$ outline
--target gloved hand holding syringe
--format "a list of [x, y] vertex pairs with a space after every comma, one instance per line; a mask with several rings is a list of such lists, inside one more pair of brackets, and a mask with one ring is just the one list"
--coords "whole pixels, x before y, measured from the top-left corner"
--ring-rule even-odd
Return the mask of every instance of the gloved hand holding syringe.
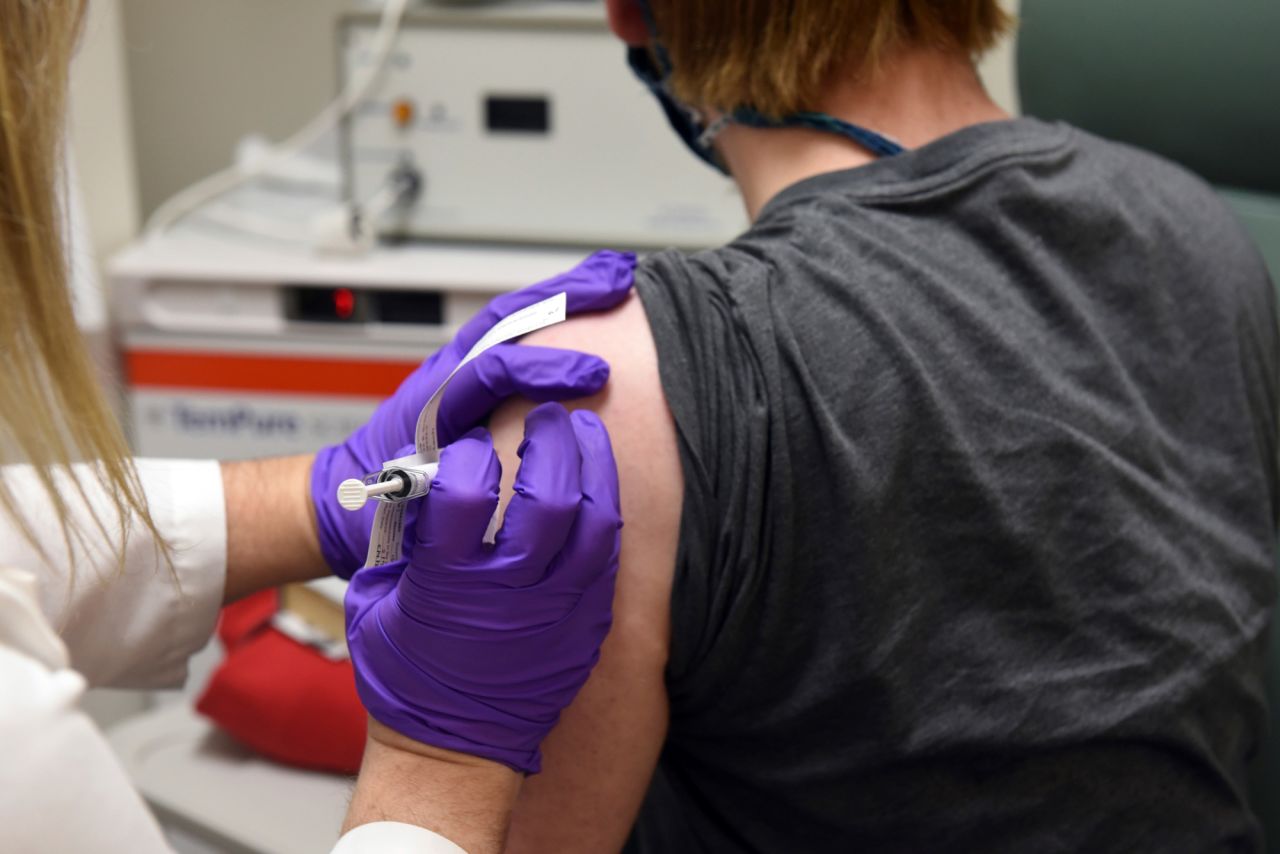
[[[560, 293], [501, 319], [477, 342], [436, 390], [421, 411], [417, 422], [413, 454], [385, 461], [381, 471], [367, 474], [363, 479], [349, 478], [339, 485], [336, 497], [341, 507], [350, 511], [358, 511], [372, 498], [381, 502], [375, 515], [365, 567], [378, 566], [398, 560], [401, 555], [405, 502], [426, 495], [438, 470], [440, 453], [437, 419], [442, 396], [450, 381], [463, 366], [493, 346], [566, 320], [566, 294]], [[494, 533], [492, 526], [485, 539], [491, 543]]]
[[[377, 510], [387, 502], [375, 500], [353, 513], [337, 501], [340, 483], [353, 478], [363, 484], [361, 491], [352, 490], [354, 498], [370, 499], [367, 487], [397, 475], [383, 472], [386, 462], [422, 450], [419, 427], [438, 430], [437, 447], [451, 444], [482, 423], [494, 409], [512, 396], [540, 403], [584, 398], [599, 392], [606, 383], [610, 368], [602, 359], [588, 353], [508, 342], [496, 344], [455, 372], [480, 341], [507, 318], [557, 294], [565, 293], [567, 316], [608, 310], [618, 305], [631, 291], [636, 260], [632, 254], [603, 251], [592, 254], [572, 269], [522, 289], [497, 296], [458, 329], [453, 339], [416, 368], [361, 426], [342, 441], [318, 450], [313, 463], [310, 486], [319, 542], [326, 563], [337, 576], [348, 578], [365, 564]], [[423, 406], [435, 394], [439, 415], [423, 420]], [[409, 501], [405, 524], [409, 526], [421, 502]], [[442, 384], [452, 376], [446, 391], [440, 392]], [[427, 487], [434, 478], [424, 471]]]
[[[497, 530], [501, 465], [488, 432], [475, 427], [441, 449], [437, 423], [443, 391], [458, 370], [492, 346], [566, 319], [566, 294], [559, 293], [497, 321], [441, 383], [418, 415], [413, 453], [384, 462], [382, 470], [339, 485], [340, 506], [357, 511], [371, 498], [378, 500], [365, 566], [353, 574], [345, 600], [347, 636], [359, 696], [372, 718], [403, 736], [437, 747], [484, 757], [526, 774], [540, 770], [540, 744], [585, 681], [608, 631], [619, 555], [621, 522], [618, 477], [606, 429], [594, 412], [569, 412], [557, 402], [544, 403], [527, 414], [514, 490], [501, 532]], [[407, 533], [404, 524], [410, 500], [429, 493]]]

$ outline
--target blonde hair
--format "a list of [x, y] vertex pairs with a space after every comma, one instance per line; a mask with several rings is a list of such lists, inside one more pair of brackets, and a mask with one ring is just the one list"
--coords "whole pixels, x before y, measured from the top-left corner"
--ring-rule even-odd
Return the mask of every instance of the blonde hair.
[[834, 72], [874, 73], [886, 54], [907, 43], [963, 52], [975, 57], [991, 48], [1012, 25], [1012, 19], [1000, 6], [999, 0], [650, 0], [655, 23], [674, 67], [672, 86], [676, 96], [687, 103], [727, 111], [747, 106], [773, 118], [815, 108], [823, 86]]
[[[62, 141], [69, 62], [79, 36], [84, 0], [0, 0], [0, 307], [0, 463], [30, 462], [61, 521], [63, 537], [69, 553], [93, 540], [114, 544], [122, 561], [130, 526], [138, 519], [162, 543], [150, 514], [121, 429], [108, 405], [74, 319], [67, 281], [67, 257], [63, 234], [65, 207], [61, 193]], [[26, 539], [46, 558], [50, 555], [4, 480], [0, 477], [0, 503]], [[78, 460], [95, 461], [98, 484], [108, 497], [107, 506], [89, 500], [85, 485], [74, 478], [57, 478]], [[88, 508], [91, 532], [75, 522], [67, 500], [54, 485], [72, 484]]]

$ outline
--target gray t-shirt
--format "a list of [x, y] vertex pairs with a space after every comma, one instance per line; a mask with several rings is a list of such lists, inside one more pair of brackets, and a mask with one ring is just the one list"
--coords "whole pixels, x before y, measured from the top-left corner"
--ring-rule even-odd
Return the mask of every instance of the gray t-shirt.
[[686, 489], [672, 607], [671, 730], [629, 850], [638, 852], [1105, 851], [1259, 851], [1259, 829], [1246, 804], [1243, 769], [1264, 731], [1263, 640], [1276, 587], [1278, 341], [1273, 289], [1257, 252], [1208, 186], [1170, 163], [1064, 126], [1026, 119], [972, 127], [904, 155], [799, 182], [772, 200], [749, 231], [727, 247], [697, 254], [659, 253], [640, 266], [638, 284], [658, 349], [662, 383], [676, 423]]

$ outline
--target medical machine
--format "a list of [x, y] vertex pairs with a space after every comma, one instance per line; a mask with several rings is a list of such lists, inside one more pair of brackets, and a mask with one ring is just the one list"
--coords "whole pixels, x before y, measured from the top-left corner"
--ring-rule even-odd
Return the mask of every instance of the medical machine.
[[[367, 99], [346, 118], [341, 136], [347, 197], [358, 204], [394, 189], [406, 201], [381, 215], [377, 228], [384, 236], [457, 240], [495, 240], [603, 247], [705, 247], [728, 241], [746, 226], [745, 214], [732, 184], [683, 148], [650, 93], [628, 71], [624, 45], [608, 30], [602, 4], [563, 1], [428, 6], [408, 11], [383, 73]], [[346, 14], [339, 23], [339, 50], [344, 80], [360, 76], [374, 60], [371, 48], [379, 17], [367, 9]]]
[[452, 338], [454, 330], [494, 296], [566, 270], [580, 260], [585, 251], [469, 245], [379, 248], [357, 258], [317, 256], [306, 249], [246, 240], [233, 242], [181, 229], [157, 239], [136, 243], [114, 258], [109, 267], [112, 304], [121, 337], [126, 404], [135, 451], [141, 455], [230, 459], [311, 451], [344, 438], [429, 354]]

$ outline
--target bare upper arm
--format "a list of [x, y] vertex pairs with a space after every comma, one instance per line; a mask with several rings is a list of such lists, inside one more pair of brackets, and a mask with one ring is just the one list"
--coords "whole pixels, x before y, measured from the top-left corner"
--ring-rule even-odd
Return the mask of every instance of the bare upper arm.
[[[664, 681], [670, 634], [670, 599], [683, 492], [683, 479], [677, 452], [674, 426], [658, 377], [656, 354], [641, 301], [634, 295], [614, 311], [575, 319], [525, 338], [526, 343], [577, 349], [605, 357], [612, 369], [609, 385], [601, 395], [566, 405], [597, 411], [609, 430], [618, 464], [624, 524], [612, 629], [589, 681], [543, 745], [543, 772], [525, 781], [514, 813], [508, 851], [601, 852], [621, 848], [645, 794], [667, 730], [667, 700]], [[490, 425], [503, 465], [503, 494], [508, 497], [517, 466], [515, 452], [523, 433], [523, 418], [531, 403], [510, 403], [497, 413]]]

